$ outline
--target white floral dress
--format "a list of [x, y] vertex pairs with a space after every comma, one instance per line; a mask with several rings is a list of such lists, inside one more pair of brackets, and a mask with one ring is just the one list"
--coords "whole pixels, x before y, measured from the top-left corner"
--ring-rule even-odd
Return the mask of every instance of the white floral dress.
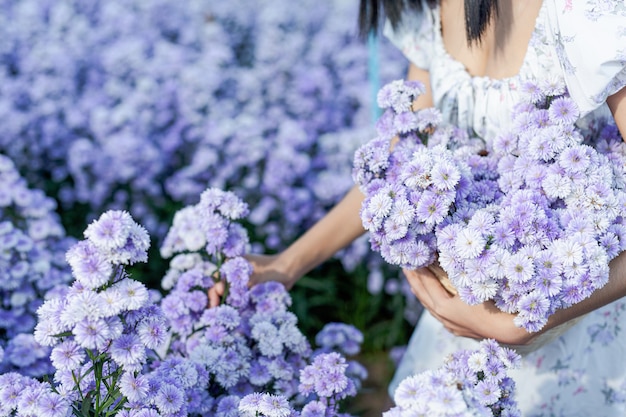
[[[626, 3], [622, 0], [546, 0], [543, 4], [522, 66], [517, 76], [499, 80], [470, 76], [463, 65], [446, 53], [441, 37], [439, 9], [424, 5], [422, 12], [407, 15], [395, 32], [387, 25], [385, 33], [415, 65], [430, 71], [434, 105], [443, 112], [444, 119], [474, 132], [490, 142], [499, 130], [508, 126], [511, 106], [520, 98], [519, 86], [526, 78], [546, 83], [564, 79], [569, 91], [581, 110], [581, 124], [611, 115], [605, 103], [606, 97], [626, 86]], [[517, 397], [524, 417], [599, 417], [626, 416], [626, 299], [621, 299], [583, 317], [559, 337], [523, 357], [523, 367], [512, 374], [517, 384]], [[390, 387], [391, 394], [402, 379], [417, 372], [438, 368], [446, 355], [460, 349], [477, 348], [474, 340], [453, 336], [426, 311], [417, 326]]]

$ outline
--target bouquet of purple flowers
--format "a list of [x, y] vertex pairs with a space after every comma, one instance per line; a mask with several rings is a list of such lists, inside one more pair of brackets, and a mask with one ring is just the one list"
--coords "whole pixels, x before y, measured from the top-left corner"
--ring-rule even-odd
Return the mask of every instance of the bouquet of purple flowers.
[[626, 147], [613, 123], [578, 127], [579, 112], [562, 84], [551, 84], [547, 89], [527, 82], [528, 99], [519, 103], [514, 110], [512, 128], [499, 135], [488, 151], [455, 127], [442, 126], [436, 110], [428, 109], [412, 112], [411, 103], [423, 91], [420, 83], [396, 81], [384, 87], [379, 94], [379, 104], [387, 110], [378, 124], [379, 136], [358, 150], [355, 156], [354, 178], [366, 195], [360, 215], [374, 247], [388, 262], [407, 268], [420, 268], [437, 262], [447, 274], [450, 283], [463, 300], [473, 305], [492, 299], [501, 310], [516, 314], [515, 324], [532, 332], [540, 330], [554, 311], [578, 303], [607, 283], [610, 261], [626, 248]]
[[381, 89], [378, 96], [379, 105], [387, 110], [377, 123], [378, 136], [358, 149], [355, 155], [353, 177], [365, 196], [360, 215], [364, 226], [370, 233], [370, 241], [373, 249], [380, 252], [384, 259], [391, 264], [413, 269], [429, 265], [433, 262], [437, 251], [435, 233], [438, 226], [447, 218], [456, 213], [461, 213], [476, 205], [484, 206], [484, 201], [494, 199], [498, 195], [488, 190], [494, 188], [494, 178], [482, 174], [488, 171], [479, 157], [471, 167], [467, 160], [467, 155], [477, 155], [482, 148], [482, 143], [470, 137], [463, 131], [450, 126], [441, 126], [441, 116], [437, 110], [431, 108], [413, 112], [411, 108], [413, 100], [424, 92], [422, 83], [407, 81], [394, 81]]
[[477, 350], [463, 350], [453, 353], [441, 368], [433, 371], [427, 371], [405, 378], [399, 385], [394, 396], [396, 406], [384, 413], [382, 417], [405, 417], [422, 415], [432, 417], [463, 416], [468, 417], [521, 416], [514, 397], [515, 382], [507, 375], [508, 371], [518, 366], [520, 358], [513, 350], [499, 346], [495, 341], [488, 339], [482, 341]]
[[626, 147], [614, 125], [594, 126], [583, 129], [575, 125], [579, 115], [575, 103], [565, 94], [563, 86], [543, 93], [533, 85], [527, 87], [535, 94], [515, 108], [513, 128], [499, 136], [494, 142], [492, 153], [497, 160], [498, 185], [503, 197], [496, 203], [477, 209], [465, 219], [454, 219], [437, 230], [438, 260], [463, 299], [471, 305], [492, 299], [501, 310], [516, 314], [515, 323], [531, 332], [540, 330], [554, 311], [578, 303], [606, 284], [609, 272], [608, 263], [626, 248]]

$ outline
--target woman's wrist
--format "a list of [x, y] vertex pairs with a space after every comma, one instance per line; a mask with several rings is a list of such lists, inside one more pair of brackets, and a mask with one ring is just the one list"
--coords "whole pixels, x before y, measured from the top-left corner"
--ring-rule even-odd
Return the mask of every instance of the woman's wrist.
[[275, 270], [280, 274], [285, 277], [289, 288], [295, 284], [307, 271], [303, 266], [300, 257], [289, 248], [277, 254], [273, 262]]

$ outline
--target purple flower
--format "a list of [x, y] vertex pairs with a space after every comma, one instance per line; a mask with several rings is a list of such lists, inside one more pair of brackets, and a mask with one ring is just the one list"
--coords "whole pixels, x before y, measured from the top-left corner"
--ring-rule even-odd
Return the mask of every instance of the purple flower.
[[340, 352], [347, 355], [354, 355], [358, 354], [360, 350], [360, 346], [363, 341], [363, 334], [353, 326], [342, 323], [327, 323], [315, 337], [316, 344], [327, 352], [332, 349], [336, 349]]
[[136, 375], [131, 371], [129, 372], [124, 372], [121, 377], [119, 387], [122, 394], [131, 402], [139, 402], [148, 397], [149, 389], [149, 384], [147, 378], [143, 375], [140, 374]]
[[79, 368], [82, 364], [85, 358], [85, 352], [74, 340], [66, 340], [53, 348], [50, 357], [53, 365], [58, 369], [71, 371]]
[[497, 384], [489, 380], [479, 381], [476, 385], [476, 389], [478, 401], [483, 405], [491, 405], [497, 401], [501, 397], [501, 392]]
[[126, 370], [132, 370], [136, 371], [140, 370], [146, 360], [146, 353], [145, 348], [139, 337], [133, 334], [126, 334], [112, 341], [110, 349], [111, 358]]
[[266, 394], [262, 396], [262, 397], [259, 403], [258, 412], [265, 416], [270, 417], [288, 417], [291, 413], [291, 408], [286, 398], [276, 395]]
[[121, 211], [108, 211], [101, 216], [98, 220], [90, 224], [86, 229], [84, 233], [85, 237], [96, 246], [107, 250], [111, 250], [123, 247], [126, 243], [129, 236], [130, 230], [133, 220], [127, 212]]
[[173, 414], [178, 412], [183, 406], [185, 398], [184, 397], [184, 392], [177, 386], [169, 384], [163, 384], [160, 388], [154, 399], [155, 405], [160, 412], [164, 414]]
[[38, 414], [42, 417], [66, 417], [70, 411], [70, 404], [68, 400], [56, 393], [50, 392], [46, 392], [41, 395], [38, 400], [37, 409]]
[[323, 402], [319, 401], [313, 401], [306, 404], [302, 409], [301, 413], [301, 417], [322, 417], [326, 416], [327, 406]]
[[577, 107], [575, 103], [571, 98], [567, 97], [560, 97], [553, 100], [550, 106], [549, 111], [551, 119], [560, 124], [567, 125], [571, 125], [576, 122], [579, 118], [580, 114]]
[[435, 193], [424, 192], [417, 205], [415, 211], [415, 218], [419, 221], [432, 226], [441, 222], [448, 213], [449, 205]]
[[418, 119], [415, 113], [410, 111], [406, 111], [396, 115], [394, 119], [394, 127], [398, 133], [407, 133], [417, 128], [418, 126]]
[[238, 404], [241, 399], [237, 396], [232, 395], [228, 396], [225, 396], [220, 399], [217, 405], [216, 414], [214, 415], [221, 417], [239, 417], [238, 408]]

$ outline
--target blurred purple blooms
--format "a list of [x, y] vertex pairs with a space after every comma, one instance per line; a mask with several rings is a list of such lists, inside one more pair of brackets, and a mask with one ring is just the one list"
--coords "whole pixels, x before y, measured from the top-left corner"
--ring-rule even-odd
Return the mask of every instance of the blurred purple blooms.
[[71, 280], [70, 270], [64, 259], [65, 250], [75, 241], [67, 236], [57, 213], [55, 200], [46, 196], [41, 190], [30, 188], [8, 157], [0, 154], [0, 245], [2, 249], [0, 257], [0, 339], [0, 348], [4, 348], [4, 360], [0, 359], [0, 373], [15, 370], [30, 376], [41, 376], [50, 373], [49, 350], [36, 343], [32, 335], [36, 322], [36, 311], [45, 299], [52, 297]]
[[[207, 186], [234, 190], [255, 208], [250, 218], [256, 242], [266, 249], [279, 249], [309, 227], [350, 188], [349, 164], [353, 152], [370, 134], [372, 106], [367, 71], [368, 47], [356, 37], [357, 2], [229, 1], [190, 0], [182, 3], [165, 0], [131, 1], [39, 0], [1, 0], [0, 15], [0, 150], [12, 158], [31, 184], [46, 189], [49, 185], [66, 210], [85, 204], [95, 216], [109, 209], [128, 209], [159, 242], [168, 226], [163, 208], [176, 204], [191, 204]], [[379, 75], [383, 80], [400, 76], [406, 68], [399, 51], [381, 39], [380, 60], [386, 62]]]

